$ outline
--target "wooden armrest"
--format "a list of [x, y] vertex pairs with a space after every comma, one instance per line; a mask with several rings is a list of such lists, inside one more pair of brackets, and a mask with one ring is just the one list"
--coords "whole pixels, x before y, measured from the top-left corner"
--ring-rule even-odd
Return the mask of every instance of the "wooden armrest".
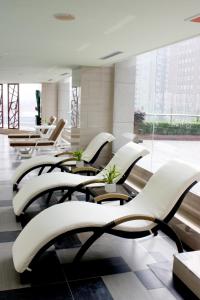
[[130, 215], [126, 216], [116, 219], [113, 221], [115, 224], [115, 226], [119, 225], [126, 222], [137, 220], [145, 220], [150, 221], [156, 223], [157, 223], [157, 221], [154, 217], [145, 215]]
[[73, 161], [77, 161], [77, 159], [73, 157], [69, 157], [71, 158], [66, 158], [56, 164], [57, 165], [61, 165], [67, 162]]
[[105, 233], [108, 229], [108, 231], [116, 226], [126, 222], [137, 220], [144, 220], [152, 222], [158, 225], [161, 230], [175, 242], [179, 253], [184, 252], [184, 251], [181, 240], [179, 238], [173, 228], [172, 228], [165, 222], [157, 218], [151, 216], [145, 215], [128, 215], [114, 220], [108, 223], [102, 227], [102, 228]]
[[106, 194], [100, 195], [94, 198], [94, 200], [96, 203], [100, 203], [106, 201], [112, 201], [121, 200], [128, 201], [132, 198], [129, 196], [124, 194], [118, 193], [110, 193]]
[[71, 172], [76, 174], [77, 173], [90, 172], [95, 173], [95, 174], [99, 172], [99, 169], [96, 168], [91, 166], [87, 166], [83, 167], [77, 167], [72, 170], [73, 171]]
[[75, 189], [80, 188], [82, 188], [88, 185], [96, 183], [105, 183], [105, 180], [103, 179], [92, 179], [94, 180], [89, 180], [82, 183], [76, 186]]
[[64, 155], [73, 155], [73, 152], [71, 151], [66, 151], [59, 153], [53, 156], [58, 157]]

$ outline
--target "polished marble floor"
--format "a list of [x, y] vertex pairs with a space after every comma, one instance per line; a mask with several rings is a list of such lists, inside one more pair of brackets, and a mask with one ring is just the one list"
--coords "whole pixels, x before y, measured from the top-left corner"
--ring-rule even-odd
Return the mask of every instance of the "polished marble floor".
[[[12, 245], [14, 241], [22, 229], [30, 219], [41, 210], [44, 199], [40, 199], [37, 204], [33, 205], [24, 219], [21, 223], [17, 223], [14, 216], [12, 208], [12, 194], [11, 177], [13, 172], [21, 162], [16, 156], [16, 152], [9, 148], [7, 137], [0, 135], [0, 300], [46, 300], [65, 300], [63, 299], [92, 300], [126, 300], [131, 299], [135, 300], [162, 299], [168, 300], [179, 299], [196, 299], [192, 294], [179, 283], [173, 281], [172, 274], [172, 269], [173, 255], [177, 251], [172, 241], [161, 232], [157, 237], [151, 237], [135, 240], [130, 240], [114, 237], [109, 235], [105, 235], [94, 244], [82, 261], [75, 267], [72, 262], [74, 256], [83, 242], [87, 239], [89, 234], [84, 233], [59, 241], [42, 256], [38, 265], [29, 275], [20, 275], [14, 270], [11, 253]], [[76, 195], [72, 200], [84, 201], [82, 195]], [[57, 193], [51, 201], [56, 201]]]

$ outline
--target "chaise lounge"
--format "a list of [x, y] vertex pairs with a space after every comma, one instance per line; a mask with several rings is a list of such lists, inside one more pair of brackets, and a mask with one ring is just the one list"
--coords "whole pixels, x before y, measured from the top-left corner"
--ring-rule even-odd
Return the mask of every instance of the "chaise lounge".
[[115, 165], [120, 172], [120, 174], [115, 180], [116, 183], [121, 184], [125, 181], [131, 170], [137, 161], [149, 153], [147, 149], [140, 145], [136, 144], [132, 142], [129, 142], [118, 150], [114, 156], [110, 161], [106, 167], [95, 176], [90, 176], [68, 173], [57, 172], [49, 173], [44, 174], [38, 177], [34, 177], [25, 184], [13, 198], [13, 207], [15, 215], [19, 217], [19, 216], [24, 214], [27, 208], [35, 201], [40, 197], [46, 194], [52, 195], [53, 192], [59, 190], [63, 190], [67, 191], [60, 200], [62, 202], [68, 198], [69, 199], [74, 191], [79, 191], [85, 193], [87, 192], [87, 186], [105, 186], [104, 178], [105, 170], [106, 170]]
[[196, 182], [200, 180], [200, 170], [183, 162], [177, 160], [173, 160], [162, 166], [150, 179], [143, 190], [132, 200], [123, 206], [101, 205], [93, 203], [75, 201], [58, 204], [44, 210], [31, 220], [25, 227], [15, 241], [12, 250], [14, 266], [17, 272], [21, 273], [32, 270], [41, 254], [62, 237], [83, 232], [93, 232], [93, 235], [82, 245], [73, 262], [78, 262], [92, 244], [102, 235], [106, 233], [126, 238], [137, 238], [146, 236], [157, 232], [160, 228], [165, 232], [176, 242], [179, 252], [183, 251], [181, 243], [175, 233], [167, 224], [174, 215], [189, 190]]
[[63, 130], [65, 125], [65, 121], [62, 119], [60, 119], [57, 124], [55, 128], [51, 134], [47, 139], [42, 138], [34, 139], [35, 138], [27, 139], [16, 139], [10, 140], [10, 146], [15, 148], [19, 150], [26, 148], [27, 149], [31, 149], [31, 154], [35, 149], [39, 149], [42, 147], [56, 147], [58, 143], [59, 139], [60, 136]]
[[[62, 171], [69, 171], [68, 167], [77, 164], [74, 157], [69, 158], [70, 154], [72, 157], [73, 152], [67, 151], [54, 155], [43, 155], [34, 157], [20, 164], [20, 165], [15, 171], [12, 177], [13, 190], [18, 190], [18, 186], [22, 179], [28, 174], [32, 171], [36, 169], [40, 169], [38, 175], [41, 175], [45, 168], [49, 166], [48, 172], [58, 168]], [[111, 134], [106, 132], [102, 132], [95, 136], [91, 141], [83, 152], [82, 156], [82, 160], [87, 164], [92, 164], [95, 162], [104, 146], [108, 143], [112, 142], [116, 138]], [[95, 169], [90, 168], [89, 166], [87, 170], [84, 167], [84, 171], [90, 172]], [[63, 159], [63, 155], [68, 155], [68, 158], [64, 157]]]
[[27, 133], [9, 134], [8, 133], [8, 138], [11, 139], [24, 139], [29, 138], [27, 139], [34, 138], [41, 138], [49, 137], [51, 133], [55, 127], [56, 118], [55, 116], [51, 116], [49, 119], [48, 125], [47, 126], [41, 125], [36, 126], [36, 132]]

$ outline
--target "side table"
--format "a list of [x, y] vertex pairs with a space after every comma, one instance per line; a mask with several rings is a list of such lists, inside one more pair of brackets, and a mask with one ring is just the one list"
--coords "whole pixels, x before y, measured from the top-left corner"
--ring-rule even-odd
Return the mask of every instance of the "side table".
[[175, 255], [174, 258], [173, 271], [174, 275], [178, 277], [200, 300], [200, 251], [190, 251], [192, 252], [180, 253]]
[[[94, 197], [99, 196], [105, 194], [109, 194], [105, 191], [105, 187], [104, 186], [102, 187], [90, 187], [86, 188], [86, 201], [90, 201], [90, 196]], [[118, 185], [117, 183], [116, 188], [116, 193], [124, 194], [130, 196], [132, 198], [134, 198], [138, 193], [137, 191], [129, 187], [125, 184], [121, 185], [121, 184]], [[123, 200], [120, 200], [120, 205], [121, 205], [125, 204], [123, 203], [128, 201]]]

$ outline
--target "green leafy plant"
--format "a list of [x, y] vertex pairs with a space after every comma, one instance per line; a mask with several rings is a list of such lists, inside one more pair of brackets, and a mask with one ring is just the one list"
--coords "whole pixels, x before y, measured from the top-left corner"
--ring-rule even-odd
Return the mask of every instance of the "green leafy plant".
[[139, 134], [141, 133], [141, 127], [145, 119], [145, 112], [139, 111], [140, 110], [134, 112], [134, 133]]
[[118, 171], [116, 165], [114, 165], [112, 166], [108, 169], [105, 169], [104, 178], [105, 182], [109, 184], [115, 183], [114, 182], [114, 181], [120, 174], [119, 169]]
[[200, 133], [200, 122], [175, 122], [175, 121], [171, 123], [169, 122], [150, 122], [144, 121], [141, 127], [143, 134], [151, 134], [153, 130], [155, 134], [164, 135], [199, 135]]
[[78, 150], [73, 152], [73, 157], [76, 158], [77, 161], [81, 161], [83, 152], [83, 149]]

